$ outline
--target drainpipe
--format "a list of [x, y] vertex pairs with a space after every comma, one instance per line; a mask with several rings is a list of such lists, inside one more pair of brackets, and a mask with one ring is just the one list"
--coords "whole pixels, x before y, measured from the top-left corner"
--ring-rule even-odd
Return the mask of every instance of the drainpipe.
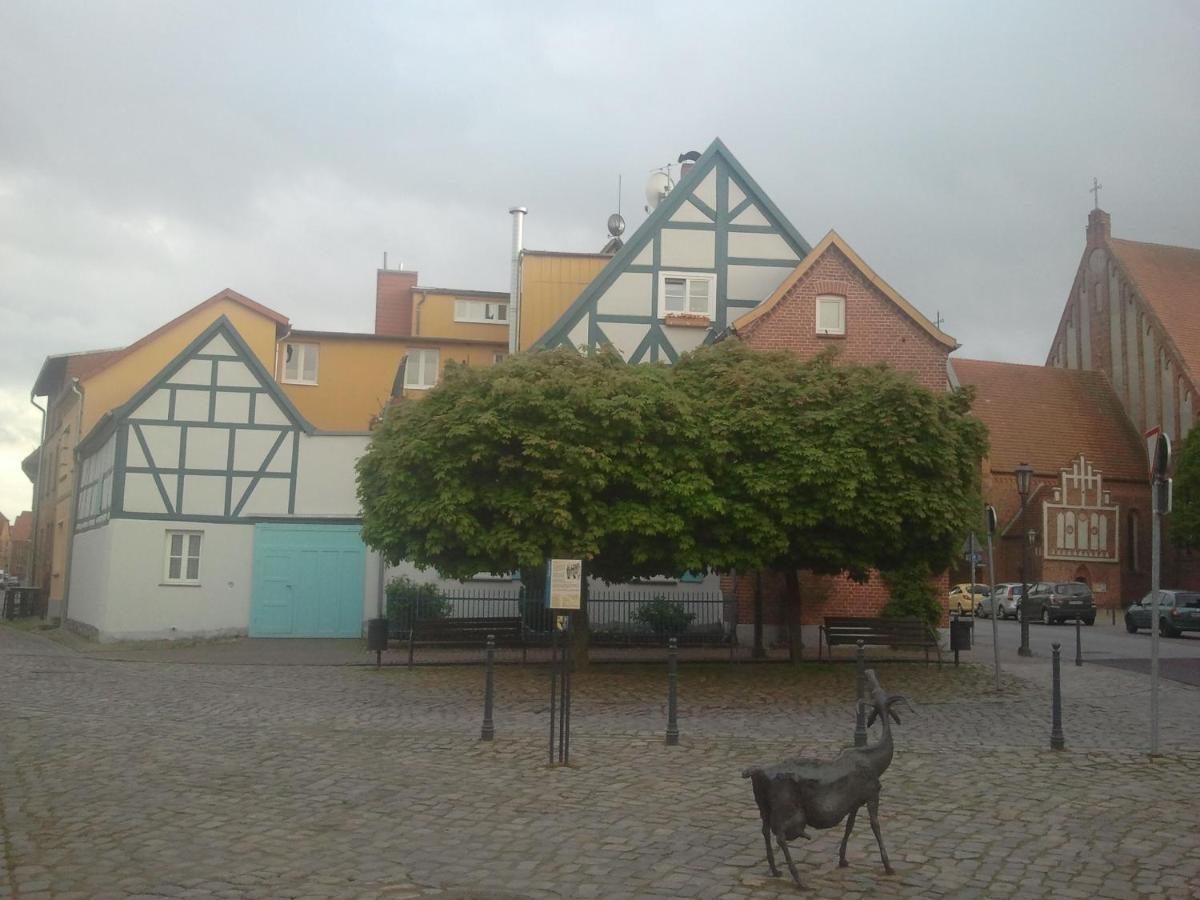
[[286, 342], [292, 333], [292, 329], [289, 324], [284, 335], [276, 340], [274, 358], [274, 365], [273, 376], [277, 383], [283, 383], [282, 372], [279, 365], [280, 357], [280, 349]]
[[508, 312], [509, 332], [509, 355], [515, 354], [519, 348], [520, 318], [521, 311], [520, 300], [521, 274], [520, 269], [521, 255], [523, 248], [523, 221], [528, 209], [524, 207], [512, 207], [508, 210], [512, 218], [512, 237], [510, 299]]
[[31, 514], [32, 520], [32, 530], [30, 551], [27, 563], [26, 579], [36, 586], [38, 537], [40, 531], [38, 515], [40, 505], [39, 501], [42, 488], [43, 461], [45, 450], [46, 428], [46, 409], [38, 405], [34, 399], [35, 395], [31, 392], [30, 403], [41, 412], [41, 422], [39, 448]]
[[66, 628], [69, 597], [71, 584], [71, 568], [78, 508], [79, 485], [81, 476], [79, 447], [82, 437], [81, 431], [82, 427], [84, 403], [84, 391], [78, 378], [72, 378], [71, 389], [77, 398], [77, 409], [76, 438], [72, 452], [73, 467], [71, 508], [68, 534], [65, 552], [63, 592], [60, 626]]

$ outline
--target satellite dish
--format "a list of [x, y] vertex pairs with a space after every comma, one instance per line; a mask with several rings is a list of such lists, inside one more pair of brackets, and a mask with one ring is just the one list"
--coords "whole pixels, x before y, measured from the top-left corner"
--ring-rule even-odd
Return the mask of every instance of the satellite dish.
[[673, 186], [670, 177], [666, 172], [656, 171], [651, 174], [647, 182], [645, 192], [648, 210], [654, 210]]
[[621, 215], [615, 213], [608, 218], [607, 223], [608, 232], [613, 237], [619, 237], [625, 231], [625, 221]]

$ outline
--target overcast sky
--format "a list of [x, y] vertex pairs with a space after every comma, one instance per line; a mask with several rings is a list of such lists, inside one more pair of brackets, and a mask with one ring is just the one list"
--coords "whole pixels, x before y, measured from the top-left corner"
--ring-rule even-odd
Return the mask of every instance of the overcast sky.
[[375, 271], [385, 250], [431, 285], [507, 290], [510, 204], [528, 205], [527, 247], [598, 251], [624, 175], [622, 207], [632, 231], [644, 218], [642, 188], [649, 171], [720, 136], [811, 244], [835, 227], [881, 276], [961, 342], [963, 356], [1042, 364], [1081, 254], [1093, 175], [1118, 237], [1200, 247], [1200, 9], [1196, 2], [1100, 3], [535, 3], [67, 2], [6, 0], [0, 4], [0, 303], [5, 351], [0, 359], [0, 509], [11, 517], [30, 502], [31, 490], [17, 463], [36, 445], [40, 418], [29, 404], [30, 387], [47, 354], [124, 345], [226, 286], [286, 313], [299, 328], [368, 331], [372, 328]]

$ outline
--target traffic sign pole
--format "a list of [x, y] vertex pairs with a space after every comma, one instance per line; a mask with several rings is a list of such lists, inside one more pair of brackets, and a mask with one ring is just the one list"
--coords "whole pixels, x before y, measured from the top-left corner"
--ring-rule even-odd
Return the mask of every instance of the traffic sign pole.
[[993, 536], [996, 530], [996, 511], [990, 504], [985, 510], [987, 537], [989, 584], [991, 607], [991, 625], [993, 633], [994, 668], [995, 689], [998, 693], [1001, 689], [1000, 682], [1000, 660], [998, 634], [999, 601], [995, 594], [993, 543]]

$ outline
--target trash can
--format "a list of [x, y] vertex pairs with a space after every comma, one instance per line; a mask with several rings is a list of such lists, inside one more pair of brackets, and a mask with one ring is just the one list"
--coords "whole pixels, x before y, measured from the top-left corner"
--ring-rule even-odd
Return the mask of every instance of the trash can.
[[950, 642], [952, 651], [970, 650], [972, 646], [973, 619], [961, 616], [952, 616], [950, 623]]
[[368, 629], [367, 634], [368, 650], [378, 652], [387, 650], [388, 642], [388, 620], [385, 618], [375, 618], [368, 620]]

